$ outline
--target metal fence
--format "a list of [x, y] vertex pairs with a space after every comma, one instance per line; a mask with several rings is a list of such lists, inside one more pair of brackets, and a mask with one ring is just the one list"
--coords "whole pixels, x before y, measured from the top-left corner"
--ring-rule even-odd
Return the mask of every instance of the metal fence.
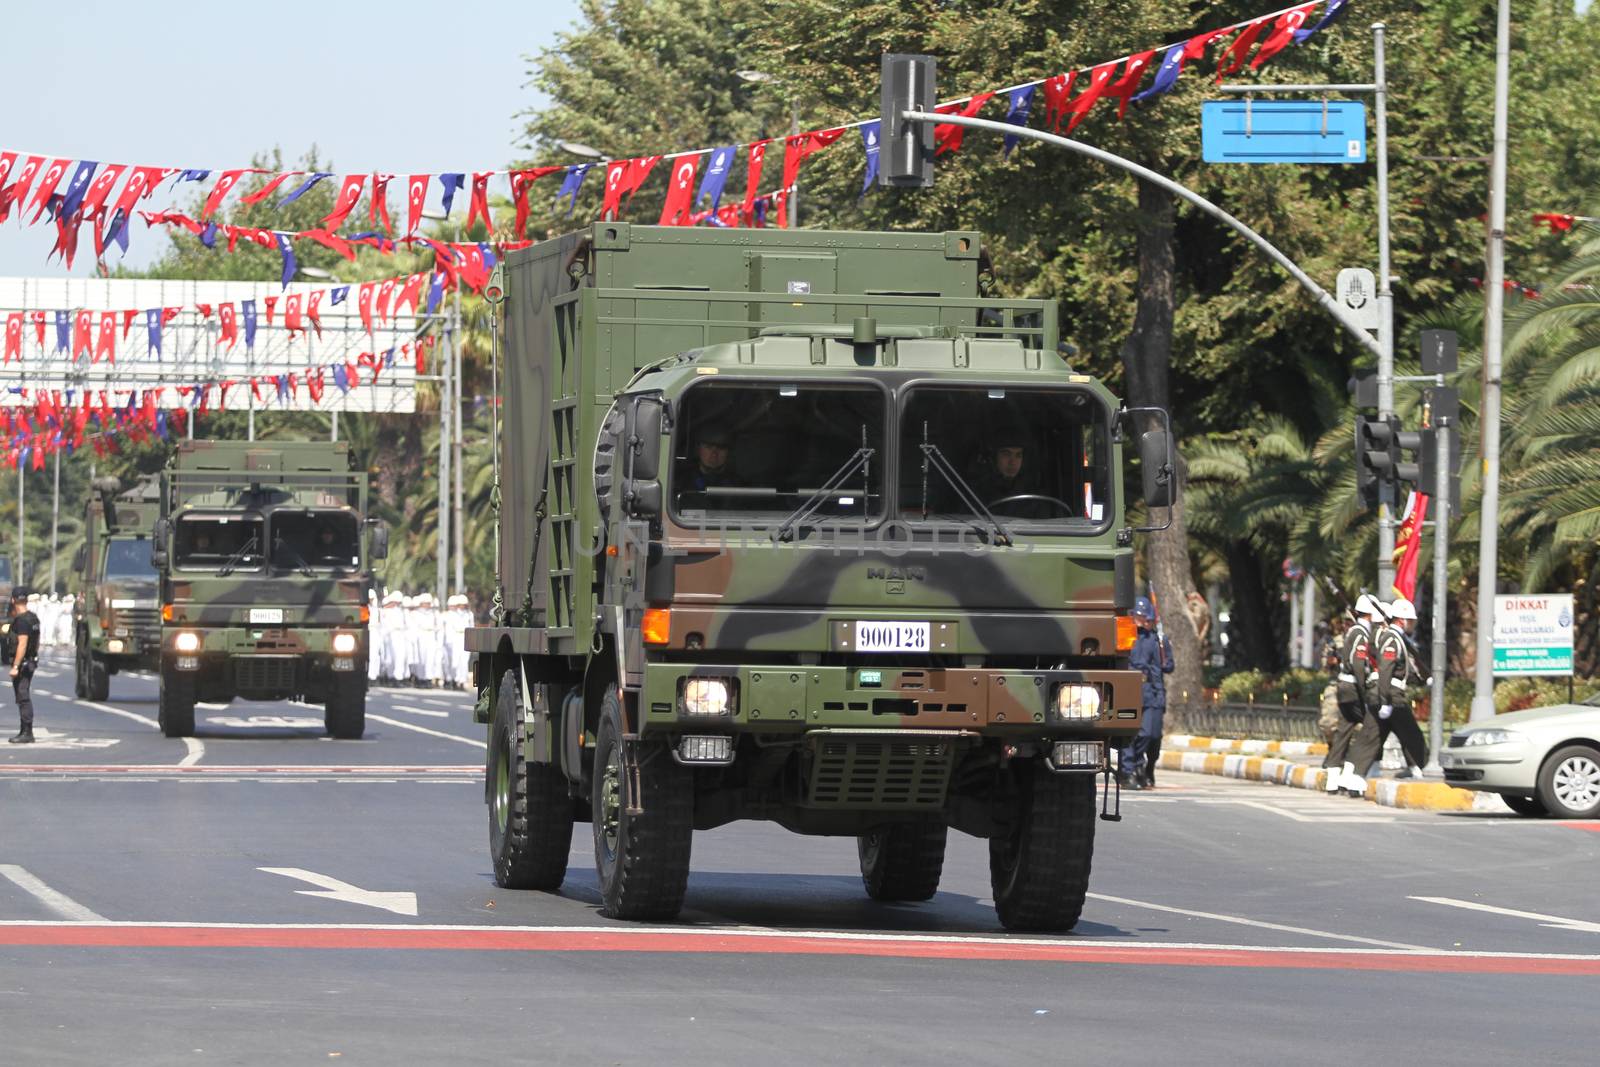
[[1256, 739], [1286, 741], [1324, 741], [1318, 725], [1319, 712], [1318, 708], [1217, 702], [1191, 705], [1175, 704], [1169, 707], [1164, 720], [1164, 733], [1178, 733], [1230, 739]]

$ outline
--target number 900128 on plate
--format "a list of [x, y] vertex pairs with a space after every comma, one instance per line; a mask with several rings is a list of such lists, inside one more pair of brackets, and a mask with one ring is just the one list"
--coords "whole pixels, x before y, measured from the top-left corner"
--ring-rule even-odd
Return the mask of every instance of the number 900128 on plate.
[[875, 622], [857, 621], [855, 625], [855, 652], [927, 652], [930, 648], [930, 624], [926, 622], [903, 622], [899, 621]]

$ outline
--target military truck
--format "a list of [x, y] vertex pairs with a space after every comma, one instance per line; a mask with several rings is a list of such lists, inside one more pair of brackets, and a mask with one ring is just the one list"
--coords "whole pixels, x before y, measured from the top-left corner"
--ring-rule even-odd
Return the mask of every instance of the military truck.
[[488, 725], [486, 798], [494, 873], [500, 886], [551, 890], [563, 883], [574, 822], [591, 822], [603, 910], [614, 918], [669, 920], [684, 901], [693, 833], [742, 819], [769, 820], [798, 833], [854, 837], [866, 893], [879, 900], [922, 901], [936, 893], [950, 828], [987, 839], [997, 917], [1010, 930], [1065, 930], [1076, 924], [1087, 892], [1097, 811], [1115, 819], [1107, 751], [1141, 726], [1140, 673], [1128, 669], [1135, 582], [1122, 450], [1137, 439], [1147, 505], [1167, 506], [1172, 458], [1164, 412], [1126, 412], [1104, 386], [1061, 360], [1054, 303], [979, 296], [980, 235], [656, 228], [603, 223], [513, 254], [486, 294], [504, 301], [506, 332], [496, 624], [470, 629], [479, 721]]
[[348, 443], [194, 441], [180, 443], [161, 476], [152, 560], [160, 579], [161, 618], [159, 722], [169, 738], [193, 735], [195, 702], [298, 699], [324, 705], [326, 731], [337, 739], [360, 738], [364, 731], [371, 563], [387, 555], [387, 530], [367, 515], [367, 473], [352, 469]]
[[100, 701], [108, 699], [110, 676], [129, 669], [157, 671], [160, 661], [161, 628], [157, 573], [151, 562], [151, 539], [159, 509], [159, 488], [154, 479], [145, 480], [123, 492], [116, 478], [99, 478], [91, 486], [96, 495], [86, 505], [85, 540], [72, 560], [78, 583], [74, 612], [75, 690], [77, 697]]

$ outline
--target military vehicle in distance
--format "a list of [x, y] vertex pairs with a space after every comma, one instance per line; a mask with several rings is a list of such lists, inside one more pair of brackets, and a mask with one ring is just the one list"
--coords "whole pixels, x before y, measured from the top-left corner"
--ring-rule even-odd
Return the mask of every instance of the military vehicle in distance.
[[937, 891], [949, 828], [987, 839], [997, 916], [1010, 930], [1067, 930], [1077, 922], [1087, 892], [1097, 811], [1112, 819], [1108, 748], [1139, 728], [1141, 675], [1127, 668], [1135, 574], [1123, 486], [1123, 442], [1138, 437], [1146, 505], [1168, 506], [1172, 454], [1163, 411], [1126, 412], [1104, 386], [1061, 361], [1054, 303], [979, 296], [980, 235], [662, 228], [604, 222], [512, 255], [486, 294], [504, 299], [507, 332], [496, 624], [470, 630], [480, 722], [488, 723], [486, 798], [494, 873], [500, 886], [554, 890], [564, 879], [574, 821], [591, 822], [603, 908], [612, 917], [663, 920], [682, 908], [694, 832], [741, 819], [769, 819], [797, 833], [854, 837], [866, 891], [877, 900], [927, 900]]
[[161, 629], [158, 575], [151, 561], [152, 536], [159, 509], [159, 485], [150, 478], [123, 492], [116, 478], [98, 478], [91, 487], [96, 494], [85, 507], [85, 538], [72, 563], [79, 580], [74, 612], [75, 692], [78, 697], [99, 701], [109, 699], [109, 678], [124, 669], [159, 670]]
[[352, 469], [348, 445], [341, 442], [187, 441], [180, 444], [161, 476], [152, 561], [159, 573], [162, 617], [159, 720], [167, 737], [192, 736], [195, 702], [296, 699], [324, 704], [326, 731], [336, 738], [359, 738], [364, 732], [371, 562], [387, 555], [387, 530], [367, 516], [367, 474]]

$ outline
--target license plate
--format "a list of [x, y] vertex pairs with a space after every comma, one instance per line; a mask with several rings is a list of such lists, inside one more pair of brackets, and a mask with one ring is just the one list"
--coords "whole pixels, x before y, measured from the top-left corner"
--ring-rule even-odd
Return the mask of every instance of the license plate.
[[283, 608], [251, 608], [248, 615], [248, 622], [254, 624], [281, 624], [284, 619]]
[[926, 622], [868, 622], [858, 621], [855, 625], [855, 650], [859, 652], [911, 652], [924, 653], [930, 650], [930, 624]]

